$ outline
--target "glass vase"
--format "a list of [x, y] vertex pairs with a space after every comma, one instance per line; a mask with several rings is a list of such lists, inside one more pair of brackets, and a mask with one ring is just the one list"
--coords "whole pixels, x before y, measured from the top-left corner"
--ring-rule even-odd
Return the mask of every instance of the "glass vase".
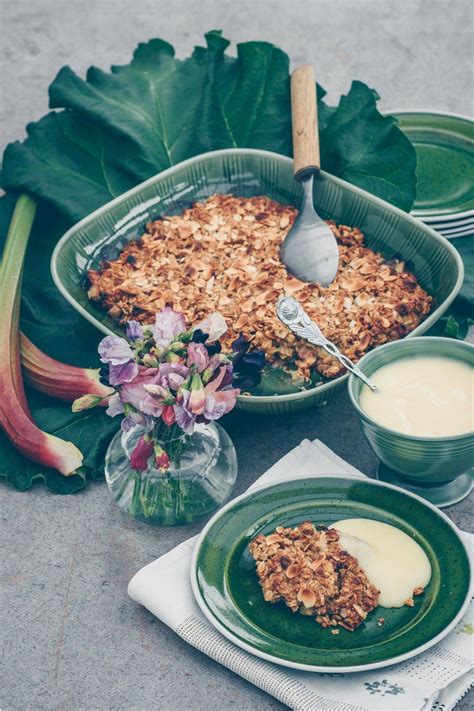
[[112, 440], [106, 453], [105, 474], [108, 487], [115, 501], [121, 509], [137, 520], [154, 525], [168, 526], [190, 524], [210, 514], [227, 500], [235, 483], [237, 472], [237, 459], [234, 445], [225, 430], [216, 423], [196, 425], [193, 435], [182, 435], [163, 443], [166, 450], [175, 452], [168, 469], [163, 471], [155, 467], [152, 456], [146, 470], [140, 472], [131, 468], [130, 457], [139, 439], [147, 431], [138, 425], [127, 432], [118, 432]]

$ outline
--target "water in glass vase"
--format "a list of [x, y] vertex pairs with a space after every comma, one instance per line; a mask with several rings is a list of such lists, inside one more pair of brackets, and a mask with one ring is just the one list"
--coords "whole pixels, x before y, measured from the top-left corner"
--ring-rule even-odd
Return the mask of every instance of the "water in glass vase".
[[118, 506], [135, 519], [151, 524], [167, 526], [189, 524], [211, 513], [228, 499], [236, 479], [237, 471], [237, 457], [232, 441], [223, 428], [216, 423], [196, 425], [193, 435], [178, 437], [174, 443], [174, 451], [183, 450], [164, 472], [155, 467], [151, 457], [147, 470], [139, 472], [131, 468], [130, 457], [139, 439], [146, 431], [141, 427], [136, 427], [126, 432], [118, 432], [110, 444], [106, 455], [105, 472], [107, 484]]

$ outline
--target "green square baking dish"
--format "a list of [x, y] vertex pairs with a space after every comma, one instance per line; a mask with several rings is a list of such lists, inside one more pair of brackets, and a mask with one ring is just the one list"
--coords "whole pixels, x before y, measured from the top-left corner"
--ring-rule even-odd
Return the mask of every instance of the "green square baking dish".
[[[178, 214], [192, 201], [201, 200], [215, 193], [251, 196], [262, 194], [281, 202], [299, 205], [301, 198], [301, 186], [293, 179], [293, 164], [291, 159], [274, 153], [252, 149], [228, 149], [211, 152], [185, 161], [160, 173], [111, 201], [76, 224], [60, 239], [52, 255], [51, 268], [54, 281], [59, 290], [75, 309], [105, 334], [124, 333], [119, 325], [87, 297], [83, 284], [85, 270], [98, 267], [102, 260], [114, 258], [126, 242], [142, 235], [144, 223], [162, 214]], [[435, 307], [425, 320], [407, 336], [420, 335], [428, 330], [448, 308], [462, 285], [464, 269], [459, 254], [446, 239], [413, 217], [366, 192], [325, 172], [321, 172], [320, 179], [315, 182], [314, 200], [317, 212], [324, 218], [360, 228], [365, 235], [368, 246], [389, 258], [396, 256], [408, 262], [420, 283], [434, 298]], [[249, 412], [264, 414], [288, 413], [324, 404], [337, 388], [346, 381], [347, 375], [298, 393], [270, 396], [239, 395], [238, 407]]]

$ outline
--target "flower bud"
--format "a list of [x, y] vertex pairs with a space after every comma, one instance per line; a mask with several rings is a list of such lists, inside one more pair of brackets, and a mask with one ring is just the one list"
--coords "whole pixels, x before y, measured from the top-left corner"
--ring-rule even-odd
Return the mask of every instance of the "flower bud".
[[159, 445], [155, 444], [154, 450], [155, 456], [155, 466], [161, 470], [165, 471], [169, 468], [170, 464], [170, 460], [168, 455], [164, 449]]
[[143, 366], [144, 364], [146, 367], [150, 367], [154, 368], [159, 366], [158, 359], [149, 353], [145, 353], [142, 359]]
[[76, 399], [72, 404], [72, 412], [76, 413], [84, 410], [92, 408], [99, 404], [104, 398], [94, 395], [90, 394], [86, 394]]
[[176, 420], [175, 412], [173, 406], [168, 404], [163, 407], [162, 415], [161, 416], [166, 425], [170, 426], [174, 424]]
[[130, 463], [132, 468], [139, 471], [143, 471], [147, 468], [149, 459], [153, 451], [153, 444], [146, 436], [142, 436], [135, 447], [130, 458]]
[[164, 356], [164, 360], [169, 363], [178, 363], [182, 361], [182, 360], [181, 356], [176, 353], [171, 352], [173, 351], [168, 350], [165, 354]]
[[185, 344], [181, 341], [176, 341], [172, 343], [171, 343], [169, 347], [169, 351], [173, 352], [177, 352], [181, 351], [185, 348]]
[[196, 415], [202, 414], [204, 412], [206, 401], [206, 397], [202, 381], [200, 376], [198, 373], [194, 373], [192, 377], [191, 386], [191, 393], [188, 402], [187, 409], [192, 413]]

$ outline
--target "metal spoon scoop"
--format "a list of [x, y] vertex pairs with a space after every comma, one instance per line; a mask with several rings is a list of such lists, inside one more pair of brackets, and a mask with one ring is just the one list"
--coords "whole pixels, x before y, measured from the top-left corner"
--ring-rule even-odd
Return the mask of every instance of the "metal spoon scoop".
[[302, 181], [304, 195], [299, 215], [280, 248], [280, 257], [290, 273], [302, 281], [320, 284], [326, 286], [333, 281], [337, 273], [339, 254], [336, 240], [330, 228], [315, 212], [313, 201], [313, 188], [314, 176], [319, 174], [320, 160], [315, 75], [312, 65], [305, 65], [298, 68], [291, 75], [292, 126], [295, 180]]
[[326, 338], [314, 321], [312, 321], [299, 302], [291, 296], [280, 297], [277, 306], [277, 314], [280, 320], [292, 331], [301, 338], [303, 338], [314, 345], [322, 347], [328, 353], [333, 356], [347, 369], [353, 373], [358, 377], [374, 392], [380, 391], [377, 387], [348, 357], [341, 353], [337, 346]]

